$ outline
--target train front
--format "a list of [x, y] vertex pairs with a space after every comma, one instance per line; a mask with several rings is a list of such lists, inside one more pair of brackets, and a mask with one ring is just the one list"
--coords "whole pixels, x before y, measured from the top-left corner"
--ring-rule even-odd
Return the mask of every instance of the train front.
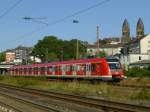
[[124, 71], [122, 67], [121, 68], [121, 64], [119, 60], [115, 58], [109, 58], [108, 57], [107, 62], [109, 66], [109, 71], [112, 76], [112, 80], [115, 81], [119, 81], [125, 78], [124, 73]]

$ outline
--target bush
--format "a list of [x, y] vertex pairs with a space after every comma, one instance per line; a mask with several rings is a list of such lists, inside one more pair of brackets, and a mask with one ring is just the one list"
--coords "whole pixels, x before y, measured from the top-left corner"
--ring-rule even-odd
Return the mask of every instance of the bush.
[[132, 68], [127, 71], [126, 72], [126, 76], [131, 77], [150, 77], [150, 69], [148, 68], [141, 68], [136, 67]]

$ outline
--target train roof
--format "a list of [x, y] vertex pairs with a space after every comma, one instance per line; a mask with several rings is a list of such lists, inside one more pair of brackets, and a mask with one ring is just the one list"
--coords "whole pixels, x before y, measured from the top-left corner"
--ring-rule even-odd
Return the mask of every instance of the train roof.
[[94, 63], [98, 61], [98, 60], [101, 61], [99, 60], [104, 60], [107, 58], [93, 58], [91, 59], [87, 59], [73, 60], [66, 61], [56, 62], [42, 63], [37, 64], [23, 65], [18, 65], [11, 67], [14, 68], [27, 68], [38, 67], [42, 67], [40, 66], [44, 67], [42, 66], [47, 66], [59, 64], [61, 65], [62, 64], [68, 64], [79, 63], [92, 62]]

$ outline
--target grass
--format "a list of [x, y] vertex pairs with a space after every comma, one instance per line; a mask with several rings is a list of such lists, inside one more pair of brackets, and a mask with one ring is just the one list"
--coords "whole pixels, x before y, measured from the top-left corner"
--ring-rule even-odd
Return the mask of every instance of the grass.
[[[44, 77], [20, 77], [4, 76], [0, 76], [0, 83], [10, 84], [18, 86], [23, 87], [35, 88], [45, 90], [51, 90], [63, 92], [67, 92], [72, 94], [88, 96], [101, 97], [108, 99], [117, 100], [115, 99], [122, 101], [128, 100], [137, 101], [150, 101], [150, 91], [145, 88], [141, 89], [138, 88], [133, 90], [134, 89], [128, 90], [124, 88], [114, 87], [113, 85], [109, 85], [106, 83], [102, 83], [92, 84], [88, 82], [81, 82], [74, 80], [76, 81], [63, 81], [59, 80], [53, 81], [48, 80]], [[131, 85], [131, 82], [138, 83], [143, 83], [147, 82], [149, 84], [148, 80], [144, 81], [144, 79], [134, 79], [133, 82], [130, 78], [129, 82]], [[120, 83], [127, 83], [127, 80], [124, 81]]]

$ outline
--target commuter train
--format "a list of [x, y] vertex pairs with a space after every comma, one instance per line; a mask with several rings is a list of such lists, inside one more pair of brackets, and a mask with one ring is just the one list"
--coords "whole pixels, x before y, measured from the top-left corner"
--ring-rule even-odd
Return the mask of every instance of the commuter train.
[[50, 78], [54, 78], [77, 79], [87, 79], [94, 80], [92, 79], [101, 80], [105, 80], [109, 81], [114, 80], [120, 80], [124, 79], [124, 73], [120, 63], [118, 59], [112, 58], [95, 58], [91, 59], [85, 59], [66, 61], [57, 62], [43, 63], [39, 64], [23, 65], [18, 65], [14, 66], [9, 69], [9, 73], [12, 75], [23, 76], [46, 76]]

